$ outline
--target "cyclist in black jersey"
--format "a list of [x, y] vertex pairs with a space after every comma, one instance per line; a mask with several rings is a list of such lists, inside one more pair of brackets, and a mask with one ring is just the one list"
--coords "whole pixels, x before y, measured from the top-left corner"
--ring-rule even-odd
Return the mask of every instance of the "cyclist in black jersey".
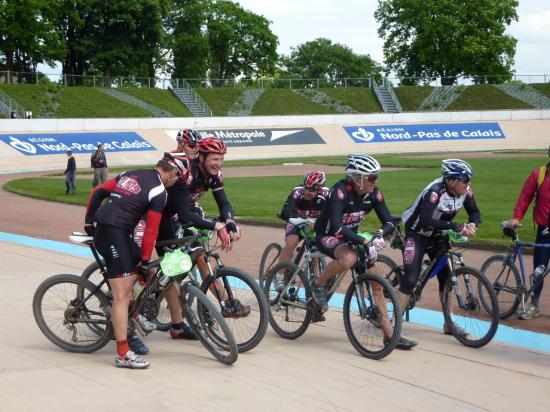
[[[127, 338], [128, 322], [128, 312], [132, 287], [137, 277], [135, 270], [139, 262], [146, 264], [150, 259], [157, 236], [159, 223], [167, 198], [166, 188], [172, 186], [178, 179], [185, 178], [188, 173], [188, 165], [166, 152], [164, 156], [157, 164], [154, 170], [135, 170], [123, 173], [93, 190], [88, 202], [85, 220], [85, 229], [87, 233], [94, 236], [94, 243], [98, 251], [104, 258], [107, 270], [107, 274], [113, 297], [111, 317], [117, 343], [117, 351], [118, 355], [115, 359], [115, 365], [119, 367], [136, 368], [146, 368], [150, 364], [130, 350]], [[140, 250], [132, 238], [132, 232], [144, 214], [148, 217]], [[104, 198], [109, 198], [102, 206], [101, 203]]]
[[324, 186], [326, 180], [324, 172], [320, 171], [313, 171], [305, 175], [303, 184], [294, 188], [290, 193], [279, 215], [281, 219], [286, 220], [285, 233], [285, 245], [281, 251], [279, 258], [280, 261], [287, 261], [291, 259], [293, 252], [296, 248], [300, 240], [300, 236], [298, 228], [287, 220], [294, 217], [309, 218], [317, 218], [328, 195], [328, 188]]
[[[367, 265], [372, 268], [377, 255], [385, 246], [384, 236], [393, 232], [394, 228], [391, 215], [387, 207], [382, 193], [375, 184], [378, 178], [381, 168], [377, 160], [366, 154], [353, 154], [348, 156], [348, 162], [345, 170], [347, 177], [337, 182], [331, 189], [327, 199], [315, 224], [316, 240], [317, 246], [321, 252], [333, 258], [316, 280], [315, 289], [315, 294], [319, 299], [319, 303], [322, 311], [326, 311], [328, 307], [326, 296], [326, 284], [339, 273], [343, 272], [354, 266], [357, 260], [357, 252], [347, 244], [354, 243], [368, 246], [369, 259]], [[373, 209], [383, 226], [377, 231], [375, 238], [370, 242], [357, 234], [361, 222]], [[413, 346], [411, 342], [401, 337], [396, 347], [403, 349], [407, 349]], [[387, 321], [381, 325], [387, 338], [391, 338], [392, 328]], [[381, 296], [382, 292], [380, 287], [374, 293]]]
[[[404, 311], [407, 306], [411, 292], [417, 282], [421, 271], [422, 260], [425, 253], [433, 260], [447, 251], [448, 237], [442, 235], [440, 231], [451, 229], [465, 236], [470, 237], [474, 235], [481, 220], [480, 212], [476, 204], [470, 183], [473, 173], [471, 166], [465, 161], [458, 159], [447, 159], [442, 162], [442, 177], [436, 179], [426, 186], [414, 202], [403, 214], [402, 218], [405, 228], [405, 236], [403, 252], [404, 275], [399, 284], [399, 294], [401, 306]], [[438, 273], [440, 299], [449, 273], [448, 267]], [[452, 221], [463, 206], [468, 215], [468, 223], [457, 223]], [[445, 324], [443, 330], [445, 334], [451, 334], [451, 328]]]
[[198, 149], [197, 145], [199, 140], [201, 140], [201, 136], [196, 130], [190, 129], [179, 129], [176, 139], [178, 145], [176, 151], [180, 153], [184, 152], [189, 160], [196, 158], [198, 155]]

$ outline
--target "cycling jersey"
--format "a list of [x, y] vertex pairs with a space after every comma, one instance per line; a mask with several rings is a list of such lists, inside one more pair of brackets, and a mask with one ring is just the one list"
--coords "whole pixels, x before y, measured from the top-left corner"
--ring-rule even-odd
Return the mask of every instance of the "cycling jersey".
[[304, 194], [304, 186], [296, 186], [289, 195], [279, 215], [284, 220], [294, 217], [308, 218], [309, 217], [315, 218], [319, 216], [320, 212], [330, 190], [326, 187], [321, 188], [313, 199], [309, 200], [305, 199]]
[[429, 237], [435, 234], [434, 232], [451, 229], [459, 232], [462, 230], [460, 225], [452, 221], [463, 206], [467, 212], [469, 217], [469, 223], [475, 223], [476, 227], [481, 221], [481, 217], [480, 212], [476, 204], [473, 193], [470, 186], [464, 195], [460, 196], [456, 196], [449, 192], [444, 178], [442, 177], [431, 182], [420, 194], [415, 201], [403, 214], [402, 218], [406, 231], [415, 232]]
[[363, 245], [364, 239], [357, 234], [358, 229], [361, 222], [370, 211], [374, 210], [383, 225], [381, 229], [384, 235], [391, 233], [394, 228], [392, 221], [391, 215], [385, 203], [384, 197], [376, 186], [372, 193], [361, 196], [357, 192], [353, 187], [352, 183], [346, 179], [342, 179], [333, 186], [329, 192], [327, 201], [325, 201], [321, 212], [316, 221], [314, 228], [317, 236], [327, 235], [331, 235], [344, 240]]
[[[111, 180], [93, 190], [88, 202], [85, 221], [89, 223], [97, 222], [102, 225], [106, 225], [121, 229], [130, 235], [145, 213], [147, 222], [141, 248], [141, 257], [143, 261], [148, 261], [151, 256], [152, 250], [157, 237], [159, 224], [162, 212], [166, 203], [167, 193], [157, 170], [135, 170], [122, 173]], [[107, 201], [101, 206], [101, 201], [108, 197]]]

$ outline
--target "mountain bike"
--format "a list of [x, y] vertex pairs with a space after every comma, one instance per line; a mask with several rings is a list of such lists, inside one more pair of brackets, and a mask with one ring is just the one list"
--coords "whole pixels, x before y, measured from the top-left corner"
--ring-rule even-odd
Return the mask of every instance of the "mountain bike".
[[[500, 312], [500, 318], [505, 319], [514, 314], [520, 305], [524, 312], [526, 308], [526, 300], [532, 292], [543, 280], [550, 272], [550, 267], [536, 269], [527, 281], [526, 271], [522, 252], [522, 248], [533, 247], [550, 248], [550, 244], [528, 243], [520, 241], [517, 228], [511, 228], [506, 221], [502, 223], [504, 236], [512, 238], [513, 242], [510, 251], [507, 255], [495, 255], [488, 258], [483, 264], [480, 271], [488, 278], [497, 296]], [[519, 261], [519, 271], [515, 262]]]
[[[202, 279], [197, 266], [198, 259], [203, 259], [209, 271], [200, 284], [201, 291], [207, 295], [223, 315], [234, 336], [240, 353], [248, 351], [257, 346], [266, 334], [269, 318], [269, 308], [262, 290], [251, 276], [240, 269], [223, 265], [220, 255], [215, 251], [222, 246], [212, 241], [215, 237], [215, 232], [207, 230], [179, 226], [176, 232], [176, 237], [182, 238], [185, 231], [196, 234], [195, 246], [201, 246], [202, 253], [198, 253], [194, 256], [192, 272], [195, 279]], [[158, 331], [169, 331], [171, 319], [166, 298], [166, 289], [159, 285], [153, 292], [155, 300], [155, 309], [141, 312], [145, 317], [156, 324]], [[103, 272], [96, 261], [91, 263], [83, 272], [82, 277], [98, 285], [104, 278]], [[250, 313], [246, 315], [241, 314], [243, 305], [250, 306]], [[108, 294], [107, 285], [103, 284], [104, 293]], [[171, 245], [170, 241], [156, 242]], [[212, 259], [216, 263], [214, 268], [211, 263]]]
[[[282, 247], [277, 241], [269, 244], [265, 249], [260, 260], [258, 276], [258, 281], [262, 289], [266, 273], [278, 262]], [[315, 233], [312, 226], [314, 221], [310, 219], [296, 218], [290, 218], [289, 222], [299, 227], [301, 238], [308, 238], [309, 244], [315, 246]], [[374, 263], [375, 271], [373, 272], [387, 275], [396, 264], [390, 257], [379, 254]], [[294, 264], [299, 265], [304, 253], [303, 248], [303, 242], [297, 246], [292, 261]], [[325, 258], [321, 255], [318, 259], [321, 270], [326, 266]], [[398, 222], [401, 219], [397, 218]]]
[[[422, 293], [428, 281], [447, 266], [450, 274], [443, 290], [442, 307], [445, 323], [450, 326], [451, 333], [458, 341], [466, 346], [476, 348], [484, 346], [492, 340], [498, 328], [499, 310], [497, 298], [489, 280], [477, 270], [465, 265], [461, 251], [453, 248], [453, 244], [457, 245], [467, 243], [468, 239], [451, 230], [438, 233], [447, 244], [447, 249], [432, 261], [425, 260], [417, 283], [411, 293], [409, 301], [404, 314], [407, 321], [409, 317], [409, 313], [421, 299]], [[403, 265], [396, 265], [386, 278], [396, 289], [404, 272]], [[401, 226], [397, 222], [395, 231], [391, 241], [392, 248], [403, 250], [404, 244], [404, 237], [401, 231]]]
[[[346, 333], [353, 346], [361, 355], [373, 359], [380, 359], [390, 354], [400, 337], [401, 326], [400, 307], [396, 292], [385, 279], [367, 271], [367, 258], [364, 246], [353, 246], [358, 253], [357, 263], [351, 269], [352, 281], [344, 297], [343, 317]], [[280, 262], [268, 271], [264, 283], [264, 291], [269, 302], [270, 312], [270, 324], [278, 335], [287, 339], [296, 339], [306, 331], [312, 319], [319, 320], [319, 308], [313, 288], [316, 272], [313, 262], [315, 258], [322, 258], [320, 251], [312, 250], [309, 239], [305, 236], [303, 249], [304, 255], [300, 265], [290, 262]], [[333, 297], [347, 271], [336, 276], [327, 286], [327, 301]], [[284, 280], [282, 286], [274, 281], [282, 276]], [[362, 236], [371, 236], [364, 232]]]
[[[107, 279], [101, 280], [97, 285], [80, 276], [70, 275], [56, 275], [45, 280], [36, 290], [33, 300], [33, 314], [40, 329], [51, 342], [67, 351], [85, 353], [97, 351], [107, 344], [113, 338], [113, 328], [110, 320], [112, 299], [102, 291]], [[238, 358], [238, 349], [230, 329], [221, 314], [214, 306], [211, 301], [200, 289], [197, 281], [190, 270], [192, 266], [192, 256], [202, 252], [190, 246], [200, 237], [196, 235], [174, 241], [164, 245], [171, 251], [163, 257], [148, 264], [146, 268], [150, 275], [138, 296], [132, 301], [129, 311], [129, 331], [136, 331], [141, 334], [145, 333], [136, 319], [136, 315], [156, 310], [156, 302], [154, 292], [161, 285], [177, 284], [179, 292], [179, 299], [183, 314], [199, 340], [216, 359], [225, 364], [233, 364]], [[92, 237], [75, 232], [70, 238], [76, 243], [88, 245], [99, 267], [104, 272], [105, 268], [93, 243]]]

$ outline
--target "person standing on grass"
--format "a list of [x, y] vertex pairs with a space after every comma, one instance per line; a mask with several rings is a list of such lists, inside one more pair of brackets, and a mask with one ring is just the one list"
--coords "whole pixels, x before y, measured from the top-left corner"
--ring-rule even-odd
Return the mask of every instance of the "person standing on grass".
[[76, 190], [75, 185], [76, 163], [71, 150], [69, 150], [66, 152], [68, 159], [67, 166], [65, 172], [64, 171], [65, 176], [65, 180], [66, 188], [65, 194], [69, 194], [69, 189], [74, 196]]
[[104, 150], [104, 145], [99, 143], [96, 151], [92, 154], [91, 159], [91, 165], [94, 170], [94, 175], [92, 185], [95, 188], [98, 184], [100, 185], [105, 183], [107, 179], [107, 165], [106, 158]]

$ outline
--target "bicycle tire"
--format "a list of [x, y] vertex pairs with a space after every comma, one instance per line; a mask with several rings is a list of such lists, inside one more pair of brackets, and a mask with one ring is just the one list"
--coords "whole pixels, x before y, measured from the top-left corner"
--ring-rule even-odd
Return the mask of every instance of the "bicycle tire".
[[[378, 254], [376, 259], [374, 263], [376, 270], [375, 274], [377, 274], [382, 277], [387, 279], [387, 278], [393, 270], [394, 268], [398, 266], [396, 262], [388, 256], [382, 254]], [[372, 268], [369, 268], [369, 272], [372, 272]]]
[[[385, 278], [374, 274], [367, 273], [359, 275], [358, 280], [363, 287], [363, 292], [367, 290], [370, 297], [374, 281], [381, 286], [385, 301], [378, 304], [363, 294], [363, 298], [366, 308], [362, 317], [360, 313], [359, 306], [356, 300], [356, 283], [352, 282], [346, 291], [343, 309], [343, 317], [346, 333], [352, 345], [361, 355], [370, 359], [379, 360], [389, 355], [394, 349], [401, 335], [402, 320], [399, 300], [396, 291]], [[388, 311], [388, 321], [392, 328], [392, 335], [390, 339], [386, 339], [380, 324], [382, 314], [379, 308], [382, 304]], [[359, 335], [355, 330], [354, 325], [359, 324]], [[361, 339], [363, 336], [367, 340]]]
[[[111, 339], [113, 335], [113, 329], [110, 319], [110, 300], [100, 291], [91, 292], [97, 287], [93, 283], [76, 275], [63, 274], [50, 277], [41, 283], [35, 292], [33, 299], [33, 314], [36, 322], [41, 331], [52, 343], [69, 352], [86, 353], [92, 353], [104, 347]], [[83, 296], [86, 289], [92, 295], [77, 313], [70, 310], [71, 306], [75, 308], [80, 301], [78, 296]], [[57, 328], [53, 329], [49, 324], [48, 319], [53, 319], [54, 316], [58, 317], [56, 322], [61, 322]], [[101, 327], [92, 328], [89, 321], [95, 319]], [[63, 338], [61, 334], [65, 329], [72, 338]], [[54, 315], [53, 311], [60, 312], [61, 315]], [[51, 295], [44, 296], [51, 290]], [[51, 303], [52, 309], [47, 308]], [[56, 298], [60, 303], [56, 304]], [[52, 314], [47, 314], [50, 310]], [[69, 320], [68, 316], [73, 316]]]
[[[199, 288], [191, 284], [187, 283], [181, 288], [180, 301], [182, 312], [196, 336], [206, 349], [219, 361], [227, 365], [233, 364], [238, 359], [238, 349], [236, 343], [229, 327], [222, 316], [209, 299]], [[202, 311], [202, 316], [197, 315]], [[223, 339], [220, 339], [220, 335], [223, 335]], [[196, 308], [192, 307], [196, 303]]]
[[[283, 338], [288, 339], [296, 339], [305, 333], [311, 321], [312, 313], [308, 306], [308, 301], [312, 296], [312, 292], [306, 274], [294, 264], [289, 262], [281, 262], [273, 267], [268, 273], [264, 283], [264, 292], [269, 308], [269, 322], [274, 331]], [[287, 273], [285, 276], [284, 296], [279, 296], [280, 294], [275, 288], [274, 284], [275, 276], [279, 273]], [[294, 279], [293, 284], [289, 286], [289, 283], [295, 273], [298, 280]], [[294, 330], [289, 327], [294, 324], [298, 325]]]
[[258, 278], [261, 290], [263, 289], [263, 285], [265, 278], [265, 274], [275, 265], [279, 258], [282, 247], [279, 243], [273, 242], [268, 245], [265, 249], [261, 257], [259, 267]]
[[[250, 306], [250, 313], [246, 316], [231, 316], [224, 317], [232, 332], [238, 347], [239, 353], [247, 352], [257, 346], [265, 336], [269, 321], [269, 307], [262, 290], [254, 279], [248, 274], [237, 268], [223, 266], [215, 268], [214, 276], [209, 276], [201, 283], [201, 291], [212, 300], [213, 304], [218, 306], [223, 315], [223, 309], [222, 304], [211, 290], [210, 287], [216, 280], [220, 280], [225, 288], [229, 286], [231, 294], [241, 305], [246, 305]], [[228, 295], [226, 288], [225, 295]], [[230, 305], [230, 307], [235, 307], [235, 305]]]
[[[477, 270], [471, 267], [466, 267], [455, 268], [456, 284], [463, 298], [466, 297], [466, 308], [458, 306], [458, 298], [452, 283], [452, 275], [447, 281], [443, 293], [443, 312], [446, 324], [450, 326], [451, 332], [456, 339], [464, 345], [469, 347], [476, 348], [482, 347], [490, 342], [494, 336], [497, 330], [499, 322], [499, 314], [497, 297], [488, 279]], [[490, 303], [491, 309], [486, 311], [484, 304], [480, 301], [483, 299]], [[483, 298], [473, 296], [475, 291], [485, 294]], [[471, 282], [469, 287], [465, 284], [466, 274]], [[455, 296], [457, 303], [450, 300], [451, 292]], [[462, 334], [459, 328], [466, 332], [466, 337]], [[459, 316], [456, 312], [453, 312], [453, 308], [459, 310]], [[472, 295], [467, 295], [468, 290], [472, 290]], [[473, 285], [473, 281], [477, 281], [478, 285]], [[452, 308], [450, 304], [454, 304]]]
[[515, 265], [511, 265], [507, 260], [507, 257], [503, 255], [495, 255], [488, 258], [481, 267], [480, 271], [491, 283], [496, 294], [499, 306], [499, 313], [500, 319], [506, 319], [515, 313], [520, 303], [520, 297], [518, 291], [519, 287], [522, 283], [521, 277]]
[[[99, 266], [97, 262], [93, 261], [84, 269], [81, 275], [82, 278], [87, 280], [91, 282], [96, 285], [100, 283], [104, 279]], [[110, 288], [108, 281], [101, 289], [104, 294], [108, 295]]]

